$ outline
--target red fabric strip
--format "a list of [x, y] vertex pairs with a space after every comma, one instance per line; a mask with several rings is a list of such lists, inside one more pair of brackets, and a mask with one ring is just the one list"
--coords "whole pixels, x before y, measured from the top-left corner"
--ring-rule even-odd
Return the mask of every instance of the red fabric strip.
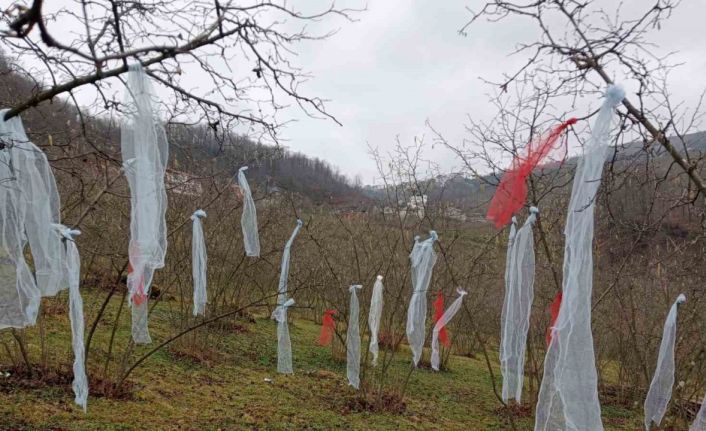
[[500, 229], [509, 223], [513, 215], [525, 204], [528, 191], [526, 181], [532, 170], [536, 168], [542, 160], [547, 157], [565, 130], [577, 122], [577, 118], [572, 118], [554, 127], [547, 133], [534, 140], [530, 141], [526, 148], [526, 157], [515, 156], [509, 170], [505, 173], [498, 186], [488, 208], [487, 219], [493, 222], [496, 228]]
[[[437, 297], [433, 304], [435, 312], [434, 319], [434, 324], [436, 324], [441, 318], [444, 312], [444, 299], [443, 294], [440, 289], [437, 294]], [[448, 337], [448, 333], [446, 328], [444, 325], [439, 332], [438, 338], [441, 344], [448, 348], [450, 346], [450, 342]]]
[[336, 314], [336, 311], [332, 309], [329, 309], [324, 312], [320, 334], [318, 344], [322, 346], [326, 346], [331, 344], [335, 330], [335, 321], [332, 315]]
[[556, 295], [554, 300], [550, 306], [550, 315], [551, 313], [550, 323], [546, 333], [546, 343], [548, 348], [551, 342], [553, 330], [557, 320], [559, 313], [563, 295], [561, 290]]

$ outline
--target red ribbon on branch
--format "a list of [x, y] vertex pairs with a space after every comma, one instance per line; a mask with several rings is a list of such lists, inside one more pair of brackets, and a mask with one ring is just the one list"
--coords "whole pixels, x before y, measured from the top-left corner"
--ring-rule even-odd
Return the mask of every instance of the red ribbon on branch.
[[530, 141], [526, 148], [526, 153], [525, 157], [517, 156], [513, 159], [510, 169], [503, 176], [489, 205], [487, 219], [494, 222], [496, 228], [500, 229], [509, 223], [513, 215], [525, 204], [528, 191], [526, 181], [532, 170], [536, 168], [542, 160], [547, 157], [565, 130], [577, 122], [577, 118], [571, 118], [566, 121], [554, 127], [547, 133], [534, 140]]
[[561, 290], [556, 295], [554, 300], [550, 306], [550, 315], [551, 313], [550, 323], [546, 333], [546, 341], [547, 347], [550, 345], [552, 338], [553, 331], [559, 314], [563, 295]]
[[[438, 290], [437, 297], [433, 304], [435, 312], [434, 319], [434, 324], [440, 320], [443, 315], [444, 311], [444, 298], [441, 290]], [[446, 327], [444, 325], [439, 332], [438, 337], [441, 344], [448, 348], [450, 344]]]
[[336, 314], [336, 310], [331, 309], [327, 309], [324, 313], [322, 323], [318, 344], [322, 346], [327, 346], [331, 344], [335, 330], [335, 321], [332, 315]]

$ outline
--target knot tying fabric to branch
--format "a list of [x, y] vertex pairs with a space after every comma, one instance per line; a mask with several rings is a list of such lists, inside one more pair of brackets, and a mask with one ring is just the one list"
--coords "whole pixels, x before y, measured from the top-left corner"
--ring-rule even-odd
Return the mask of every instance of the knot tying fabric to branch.
[[201, 209], [199, 209], [195, 211], [190, 218], [192, 219], [190, 220], [196, 220], [196, 218], [203, 218], [207, 217], [207, 213], [203, 210]]
[[62, 224], [54, 223], [52, 225], [58, 232], [63, 237], [68, 240], [73, 241], [76, 236], [81, 235], [81, 231], [77, 229], [72, 229]]
[[286, 322], [286, 309], [295, 304], [294, 298], [290, 298], [282, 304], [278, 305], [273, 312], [271, 316], [272, 319], [280, 323]]

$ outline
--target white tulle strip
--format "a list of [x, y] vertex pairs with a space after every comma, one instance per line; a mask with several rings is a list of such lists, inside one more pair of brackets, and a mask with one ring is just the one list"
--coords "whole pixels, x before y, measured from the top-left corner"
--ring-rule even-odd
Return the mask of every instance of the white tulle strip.
[[168, 144], [166, 134], [154, 107], [154, 97], [149, 79], [139, 63], [129, 65], [124, 105], [125, 114], [121, 126], [121, 148], [124, 172], [130, 188], [131, 206], [129, 257], [132, 270], [128, 275], [127, 281], [133, 318], [133, 340], [140, 344], [150, 342], [147, 320], [148, 310], [147, 306], [154, 270], [163, 267], [167, 246], [165, 213], [167, 206], [167, 198], [164, 181], [168, 156]]
[[706, 431], [706, 394], [703, 399], [699, 410], [692, 424], [689, 429], [689, 431]]
[[360, 383], [359, 375], [360, 371], [360, 347], [361, 341], [359, 323], [359, 303], [356, 291], [362, 289], [362, 285], [353, 285], [349, 287], [350, 296], [349, 315], [346, 344], [347, 350], [347, 376], [349, 385], [354, 387], [355, 389], [359, 389]]
[[297, 236], [303, 224], [301, 220], [297, 220], [297, 224], [285, 246], [284, 249], [281, 262], [281, 268], [278, 289], [278, 304], [284, 303], [287, 299], [288, 278], [289, 274], [290, 264], [291, 248], [295, 239]]
[[205, 211], [198, 209], [191, 217], [193, 222], [192, 227], [192, 274], [194, 287], [193, 296], [193, 316], [204, 315], [207, 303], [207, 255], [202, 223], [202, 219], [206, 217]]
[[574, 430], [603, 431], [597, 388], [597, 376], [591, 328], [591, 317], [593, 266], [592, 248], [593, 242], [595, 200], [610, 143], [610, 134], [616, 106], [624, 99], [624, 91], [614, 85], [607, 89], [604, 101], [596, 117], [590, 138], [585, 144], [583, 157], [579, 159], [575, 174], [565, 229], [565, 245], [563, 273], [563, 297], [553, 336], [545, 357], [544, 372], [539, 394], [535, 418], [535, 431]]
[[524, 378], [525, 351], [530, 320], [530, 316], [533, 299], [533, 291], [535, 268], [534, 242], [532, 228], [536, 220], [538, 211], [537, 207], [530, 207], [530, 214], [522, 228], [515, 232], [515, 222], [514, 217], [508, 249], [508, 259], [506, 265], [505, 296], [502, 310], [500, 356], [501, 372], [503, 376], [502, 397], [504, 401], [513, 398], [520, 403]]
[[9, 327], [20, 328], [35, 324], [41, 295], [40, 291], [25, 259], [23, 250], [26, 240], [24, 233], [24, 217], [25, 209], [20, 196], [21, 191], [19, 186], [13, 179], [18, 175], [13, 166], [12, 148], [18, 143], [27, 141], [21, 121], [18, 116], [5, 121], [6, 110], [1, 110], [0, 115], [0, 142], [7, 148], [0, 151], [0, 181], [3, 185], [0, 190], [0, 329]]
[[463, 299], [467, 293], [465, 290], [457, 289], [458, 296], [454, 301], [444, 312], [440, 319], [436, 323], [433, 329], [432, 340], [431, 367], [438, 372], [440, 363], [439, 344], [439, 333], [444, 326], [446, 326], [459, 310], [462, 304]]
[[58, 291], [68, 287], [62, 282], [64, 269], [62, 258], [63, 248], [60, 238], [53, 230], [52, 225], [60, 223], [60, 201], [54, 177], [44, 152], [37, 147], [28, 139], [19, 117], [15, 117], [7, 122], [11, 127], [14, 139], [12, 144], [8, 149], [12, 159], [12, 168], [15, 174], [15, 184], [20, 190], [21, 207], [24, 217], [24, 232], [30, 246], [35, 273], [36, 283], [43, 296], [54, 296]]
[[293, 374], [291, 343], [288, 326], [287, 309], [295, 303], [294, 299], [290, 298], [283, 303], [277, 306], [273, 312], [272, 317], [277, 323], [278, 350], [277, 351], [278, 356], [277, 367], [277, 372], [285, 374]]
[[649, 431], [652, 422], [659, 426], [661, 422], [671, 398], [674, 381], [675, 365], [675, 348], [678, 306], [686, 301], [685, 294], [680, 294], [671, 307], [665, 322], [663, 330], [663, 334], [659, 351], [656, 369], [647, 394], [644, 405], [645, 419], [645, 429]]
[[419, 237], [415, 237], [415, 243], [412, 251], [410, 255], [411, 264], [412, 294], [409, 305], [406, 328], [406, 334], [413, 356], [413, 365], [417, 366], [422, 355], [425, 338], [425, 330], [427, 307], [427, 300], [426, 295], [432, 276], [432, 271], [437, 259], [433, 246], [438, 237], [435, 231], [430, 231], [430, 237], [423, 241], [419, 241]]
[[245, 175], [245, 170], [247, 170], [247, 166], [239, 168], [238, 175], [238, 182], [243, 198], [243, 210], [241, 218], [241, 225], [245, 251], [247, 256], [256, 257], [260, 256], [260, 244], [258, 230], [256, 207], [252, 195], [252, 193]]
[[379, 353], [378, 340], [378, 336], [384, 302], [383, 295], [384, 286], [382, 281], [383, 277], [378, 275], [374, 284], [371, 299], [368, 321], [370, 332], [370, 341], [369, 350], [372, 355], [372, 365], [376, 367]]
[[83, 302], [80, 292], [80, 256], [74, 240], [75, 236], [79, 235], [80, 231], [71, 229], [59, 224], [52, 224], [56, 231], [54, 235], [64, 239], [64, 266], [65, 270], [64, 279], [69, 289], [69, 299], [70, 321], [72, 336], [72, 345], [74, 356], [73, 369], [74, 377], [72, 388], [75, 394], [75, 403], [82, 407], [85, 413], [87, 409], [88, 383], [85, 367], [84, 326]]

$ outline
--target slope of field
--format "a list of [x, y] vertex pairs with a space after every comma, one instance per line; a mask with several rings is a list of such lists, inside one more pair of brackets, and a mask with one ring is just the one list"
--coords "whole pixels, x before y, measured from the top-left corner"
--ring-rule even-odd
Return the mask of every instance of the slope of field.
[[[315, 346], [319, 328], [312, 322], [295, 319], [290, 326], [293, 342], [295, 375], [285, 376], [276, 374], [276, 339], [274, 322], [263, 318], [232, 321], [227, 326], [211, 327], [206, 331], [189, 335], [153, 356], [129, 378], [129, 392], [118, 398], [91, 395], [87, 415], [74, 405], [70, 385], [70, 344], [67, 338], [66, 316], [61, 305], [65, 297], [48, 300], [45, 309], [49, 311], [44, 322], [50, 362], [65, 364], [66, 374], [37, 376], [42, 372], [36, 369], [33, 378], [8, 367], [0, 381], [0, 429], [5, 430], [294, 430], [384, 430], [401, 429], [446, 430], [507, 430], [500, 405], [492, 392], [491, 382], [483, 358], [451, 357], [448, 371], [438, 373], [422, 368], [409, 374], [409, 353], [405, 345], [393, 358], [387, 380], [410, 378], [404, 399], [387, 411], [370, 411], [355, 391], [345, 383], [345, 360], [332, 359], [332, 349]], [[633, 430], [641, 427], [638, 415], [619, 406], [604, 405], [604, 419], [607, 430]], [[168, 312], [157, 310], [150, 323], [155, 341], [167, 336]], [[32, 361], [41, 364], [38, 327], [24, 331]], [[130, 333], [127, 324], [118, 329], [115, 357], [118, 361]], [[521, 414], [518, 408], [517, 429], [531, 430], [530, 405]], [[229, 332], [227, 336], [210, 337], [218, 344], [200, 343], [196, 337], [202, 337], [214, 331]], [[108, 340], [99, 338], [94, 341], [94, 354], [106, 355]], [[94, 393], [103, 373], [102, 367], [91, 369]], [[120, 305], [116, 299], [109, 307], [107, 321], [111, 321]], [[10, 342], [10, 335], [4, 330], [2, 342]], [[150, 348], [139, 346], [137, 354]], [[111, 334], [105, 328], [96, 334]], [[378, 384], [379, 377], [368, 379]], [[114, 373], [112, 364], [108, 373]]]

